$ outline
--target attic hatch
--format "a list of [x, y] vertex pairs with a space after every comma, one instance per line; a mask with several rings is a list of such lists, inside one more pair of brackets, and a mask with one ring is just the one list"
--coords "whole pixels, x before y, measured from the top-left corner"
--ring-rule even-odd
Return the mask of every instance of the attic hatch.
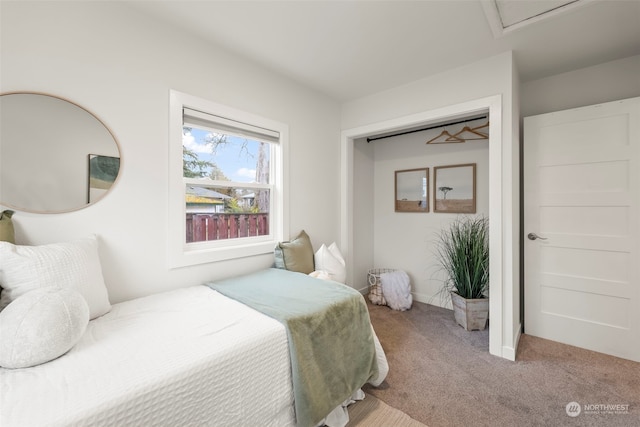
[[582, 6], [591, 0], [547, 0], [543, 1], [535, 0], [485, 0], [481, 2], [495, 38], [499, 37], [511, 31], [558, 14], [572, 9], [577, 6]]

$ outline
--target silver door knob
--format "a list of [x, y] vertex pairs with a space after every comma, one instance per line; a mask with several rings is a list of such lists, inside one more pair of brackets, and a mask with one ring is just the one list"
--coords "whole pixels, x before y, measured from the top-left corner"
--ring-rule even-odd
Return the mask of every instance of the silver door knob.
[[538, 239], [543, 240], [547, 240], [547, 238], [544, 238], [539, 236], [535, 233], [530, 233], [527, 235], [528, 239], [532, 240], [536, 240]]

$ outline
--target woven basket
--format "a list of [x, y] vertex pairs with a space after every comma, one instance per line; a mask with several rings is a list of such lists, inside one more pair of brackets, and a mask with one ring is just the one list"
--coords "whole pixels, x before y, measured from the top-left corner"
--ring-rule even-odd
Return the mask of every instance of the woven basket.
[[368, 298], [373, 304], [380, 305], [387, 305], [386, 301], [383, 294], [381, 285], [380, 276], [383, 273], [398, 271], [396, 269], [382, 268], [376, 269], [369, 269], [367, 276], [368, 276], [369, 290]]

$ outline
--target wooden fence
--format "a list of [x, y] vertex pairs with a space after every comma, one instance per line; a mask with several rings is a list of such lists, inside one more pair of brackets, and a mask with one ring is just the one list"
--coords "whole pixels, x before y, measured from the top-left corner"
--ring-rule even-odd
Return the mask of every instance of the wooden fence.
[[211, 213], [207, 214], [193, 213], [186, 213], [186, 243], [194, 242], [218, 240], [243, 237], [260, 236], [269, 234], [269, 217], [268, 213]]

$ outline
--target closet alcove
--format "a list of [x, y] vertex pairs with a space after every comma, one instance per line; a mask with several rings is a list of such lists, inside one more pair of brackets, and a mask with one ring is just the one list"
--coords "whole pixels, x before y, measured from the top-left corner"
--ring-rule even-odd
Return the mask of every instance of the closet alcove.
[[[441, 120], [437, 122], [353, 139], [353, 241], [357, 242], [358, 260], [370, 260], [371, 268], [394, 268], [406, 271], [410, 276], [414, 299], [420, 302], [450, 308], [449, 298], [442, 298], [439, 294], [442, 276], [434, 256], [434, 242], [439, 231], [463, 213], [444, 213], [435, 211], [434, 171], [436, 167], [475, 164], [475, 215], [489, 216], [489, 114], [480, 112], [472, 115]], [[429, 168], [428, 187], [429, 212], [395, 212], [395, 171], [419, 168]], [[363, 286], [367, 278], [355, 269], [353, 281], [357, 289]]]

